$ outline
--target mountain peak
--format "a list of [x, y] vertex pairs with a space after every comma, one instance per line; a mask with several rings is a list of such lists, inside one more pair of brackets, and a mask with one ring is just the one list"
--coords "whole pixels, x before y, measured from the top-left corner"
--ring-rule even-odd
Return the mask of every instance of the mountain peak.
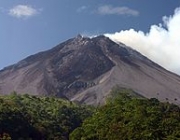
[[82, 38], [84, 37], [80, 34], [79, 34], [74, 38]]
[[167, 71], [153, 62], [136, 51], [122, 44], [118, 44], [103, 35], [92, 38], [84, 37], [80, 34], [75, 37], [64, 42], [49, 50], [30, 56], [16, 64], [6, 68], [0, 72], [0, 94], [8, 94], [15, 90], [19, 93], [26, 93], [38, 95], [51, 95], [68, 99], [73, 101], [77, 101], [84, 103], [97, 105], [105, 102], [105, 98], [109, 95], [111, 90], [115, 85], [123, 88], [130, 88], [141, 95], [149, 98], [156, 97], [158, 92], [158, 99], [165, 100], [169, 97], [169, 101], [173, 102], [176, 97], [176, 102], [180, 101], [180, 88], [179, 84], [180, 78], [176, 75]]

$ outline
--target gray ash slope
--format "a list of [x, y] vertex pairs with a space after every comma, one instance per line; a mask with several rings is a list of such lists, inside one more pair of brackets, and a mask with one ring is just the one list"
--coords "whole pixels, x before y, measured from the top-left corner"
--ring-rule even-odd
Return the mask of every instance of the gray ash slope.
[[100, 36], [93, 38], [87, 38], [79, 35], [76, 37], [68, 40], [47, 51], [42, 52], [28, 57], [14, 65], [7, 67], [0, 71], [0, 94], [8, 94], [14, 91], [21, 93], [26, 93], [36, 95], [42, 95], [55, 96], [83, 103], [98, 105], [104, 103], [112, 88], [118, 85], [119, 87], [132, 89], [136, 92], [148, 98], [156, 97], [161, 100], [168, 100], [177, 104], [180, 104], [180, 77], [166, 70], [131, 48], [126, 46], [123, 44], [118, 44], [112, 41], [108, 38], [104, 36]]

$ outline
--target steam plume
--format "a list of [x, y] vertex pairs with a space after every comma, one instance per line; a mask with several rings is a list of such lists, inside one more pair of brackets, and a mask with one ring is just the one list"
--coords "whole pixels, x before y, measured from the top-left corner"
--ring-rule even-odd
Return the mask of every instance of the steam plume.
[[123, 30], [119, 32], [117, 32], [113, 34], [104, 34], [116, 42], [121, 42], [127, 45], [132, 47], [155, 62], [169, 70], [174, 72], [178, 74], [180, 74], [180, 7], [175, 9], [174, 14], [173, 16], [168, 16], [170, 17], [164, 16], [162, 19], [163, 23], [158, 25], [152, 25], [148, 33], [144, 33], [143, 31], [136, 31], [133, 29], [127, 30]]

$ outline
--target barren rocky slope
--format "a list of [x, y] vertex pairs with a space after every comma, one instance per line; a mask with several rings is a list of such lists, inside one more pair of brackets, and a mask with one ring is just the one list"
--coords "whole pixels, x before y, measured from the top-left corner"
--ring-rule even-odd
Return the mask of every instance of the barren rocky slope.
[[113, 87], [118, 85], [120, 87], [133, 89], [136, 92], [148, 98], [156, 97], [161, 100], [168, 100], [177, 104], [180, 104], [180, 77], [166, 70], [150, 60], [136, 51], [122, 44], [117, 44], [106, 37], [100, 36], [93, 38], [87, 38], [79, 35], [76, 37], [68, 40], [47, 51], [41, 52], [37, 54], [30, 56], [16, 64], [5, 68], [0, 71], [0, 94], [8, 94], [15, 90], [19, 93], [25, 93], [39, 95], [44, 95], [55, 96], [70, 99], [68, 100], [77, 101], [83, 103], [98, 105], [103, 103]]

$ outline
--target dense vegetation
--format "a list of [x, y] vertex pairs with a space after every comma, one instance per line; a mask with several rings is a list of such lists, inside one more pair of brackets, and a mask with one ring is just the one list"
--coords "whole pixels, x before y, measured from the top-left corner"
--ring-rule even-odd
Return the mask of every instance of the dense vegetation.
[[15, 93], [8, 96], [0, 96], [0, 140], [4, 138], [5, 139], [14, 139], [12, 140], [21, 139], [35, 139], [33, 140], [50, 139], [64, 140], [68, 139], [70, 132], [80, 125], [85, 118], [89, 117], [92, 114], [91, 107], [79, 106], [71, 102], [51, 97], [39, 97], [27, 95], [28, 94], [22, 95], [18, 95]]
[[131, 90], [116, 90], [112, 92], [112, 96], [107, 101], [106, 105], [97, 108], [93, 108], [88, 106], [80, 105], [64, 100], [51, 97], [39, 97], [27, 95], [28, 94], [22, 95], [13, 94], [6, 96], [0, 96], [0, 140], [16, 140], [27, 139], [40, 140], [44, 139], [71, 140], [176, 140], [180, 139], [180, 108], [173, 104], [159, 102], [156, 98], [148, 99], [137, 97], [136, 98]]
[[151, 99], [136, 98], [131, 96], [125, 92], [118, 93], [116, 90], [117, 97], [109, 99], [107, 105], [103, 106], [91, 117], [87, 119], [83, 122], [82, 127], [79, 127], [73, 131], [70, 135], [70, 140], [180, 140], [180, 108], [177, 106], [172, 104], [159, 102], [158, 100], [153, 98]]

